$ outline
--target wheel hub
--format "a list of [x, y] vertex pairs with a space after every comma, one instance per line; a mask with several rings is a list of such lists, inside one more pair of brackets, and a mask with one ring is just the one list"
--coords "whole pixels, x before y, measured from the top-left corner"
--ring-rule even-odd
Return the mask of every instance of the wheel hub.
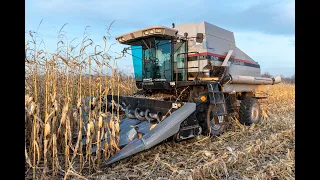
[[254, 121], [258, 119], [259, 113], [259, 109], [257, 104], [255, 104], [252, 108], [251, 115], [251, 119]]
[[213, 118], [211, 121], [211, 126], [216, 129], [220, 129], [222, 125], [220, 124], [224, 122], [224, 117], [222, 114], [221, 116], [217, 116], [217, 119]]

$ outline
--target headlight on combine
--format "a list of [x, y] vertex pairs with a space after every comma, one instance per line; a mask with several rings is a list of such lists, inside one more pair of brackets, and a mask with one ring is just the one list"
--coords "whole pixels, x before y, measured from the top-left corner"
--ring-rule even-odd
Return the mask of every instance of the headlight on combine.
[[162, 29], [155, 29], [155, 33], [162, 33]]
[[123, 37], [121, 37], [117, 39], [120, 43], [121, 42], [125, 41], [125, 38]]
[[144, 35], [148, 35], [149, 33], [148, 29], [147, 31], [144, 31]]
[[152, 29], [148, 31], [150, 32], [148, 33], [153, 34], [154, 32], [154, 30]]

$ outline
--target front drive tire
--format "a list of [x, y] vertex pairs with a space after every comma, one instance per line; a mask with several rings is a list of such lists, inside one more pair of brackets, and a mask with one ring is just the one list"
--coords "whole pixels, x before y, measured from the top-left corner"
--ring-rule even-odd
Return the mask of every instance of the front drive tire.
[[250, 97], [246, 97], [241, 101], [239, 113], [239, 120], [241, 124], [248, 125], [248, 126], [254, 123], [254, 124], [258, 124], [261, 120], [261, 112], [260, 105], [257, 99], [255, 98]]
[[215, 110], [215, 106], [212, 104], [211, 103], [208, 107], [207, 114], [206, 122], [207, 122], [208, 133], [212, 134], [210, 135], [215, 135], [217, 136], [225, 132], [227, 127], [228, 116], [218, 116], [214, 115]]

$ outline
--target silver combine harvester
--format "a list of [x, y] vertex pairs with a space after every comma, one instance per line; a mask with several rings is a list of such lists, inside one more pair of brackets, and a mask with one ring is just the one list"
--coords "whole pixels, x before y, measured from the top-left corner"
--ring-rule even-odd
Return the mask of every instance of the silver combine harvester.
[[[122, 44], [129, 45], [125, 50], [131, 49], [134, 68], [134, 74], [137, 86], [140, 90], [133, 96], [120, 96], [118, 101], [118, 97], [109, 95], [106, 100], [110, 106], [113, 99], [120, 107], [120, 114], [123, 114], [120, 125], [120, 136], [119, 145], [121, 150], [106, 161], [103, 165], [107, 165], [152, 147], [169, 138], [179, 141], [195, 137], [202, 134], [219, 135], [225, 131], [230, 116], [237, 116], [240, 122], [246, 125], [259, 122], [261, 118], [261, 112], [259, 103], [257, 99], [266, 98], [269, 86], [282, 82], [279, 75], [272, 78], [265, 78], [261, 77], [260, 65], [237, 47], [233, 32], [229, 31], [206, 22], [175, 25], [171, 28], [162, 26], [153, 26], [124, 34], [116, 37], [117, 41]], [[158, 94], [162, 94], [164, 98], [158, 101], [152, 97]], [[111, 107], [107, 105], [107, 110], [111, 112]], [[108, 137], [102, 141], [109, 141]], [[138, 136], [139, 132], [143, 136]]]

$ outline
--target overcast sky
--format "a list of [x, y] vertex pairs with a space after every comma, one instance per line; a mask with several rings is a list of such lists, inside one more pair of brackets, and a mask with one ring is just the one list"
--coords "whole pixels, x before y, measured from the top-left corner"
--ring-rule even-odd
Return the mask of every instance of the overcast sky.
[[[45, 43], [45, 47], [47, 51], [54, 52], [57, 41], [57, 29], [60, 29], [65, 23], [69, 23], [64, 28], [70, 41], [74, 38], [79, 37], [75, 42], [80, 42], [86, 26], [90, 26], [87, 30], [95, 45], [103, 45], [102, 36], [106, 35], [106, 29], [112, 21], [115, 21], [111, 30], [112, 39], [109, 43], [115, 42], [114, 37], [127, 32], [154, 25], [161, 25], [171, 27], [172, 23], [178, 24], [204, 21], [234, 32], [237, 47], [238, 47], [261, 65], [262, 72], [268, 72], [274, 75], [279, 74], [286, 76], [292, 76], [295, 72], [295, 2], [291, 0], [243, 0], [239, 1], [233, 0], [194, 0], [190, 1], [182, 0], [83, 0], [26, 0], [25, 31], [36, 30], [42, 18], [42, 23], [38, 31]], [[122, 70], [129, 72], [133, 72], [131, 57], [129, 55], [119, 61], [119, 65]], [[120, 52], [125, 46], [117, 44], [112, 47], [112, 52]]]

